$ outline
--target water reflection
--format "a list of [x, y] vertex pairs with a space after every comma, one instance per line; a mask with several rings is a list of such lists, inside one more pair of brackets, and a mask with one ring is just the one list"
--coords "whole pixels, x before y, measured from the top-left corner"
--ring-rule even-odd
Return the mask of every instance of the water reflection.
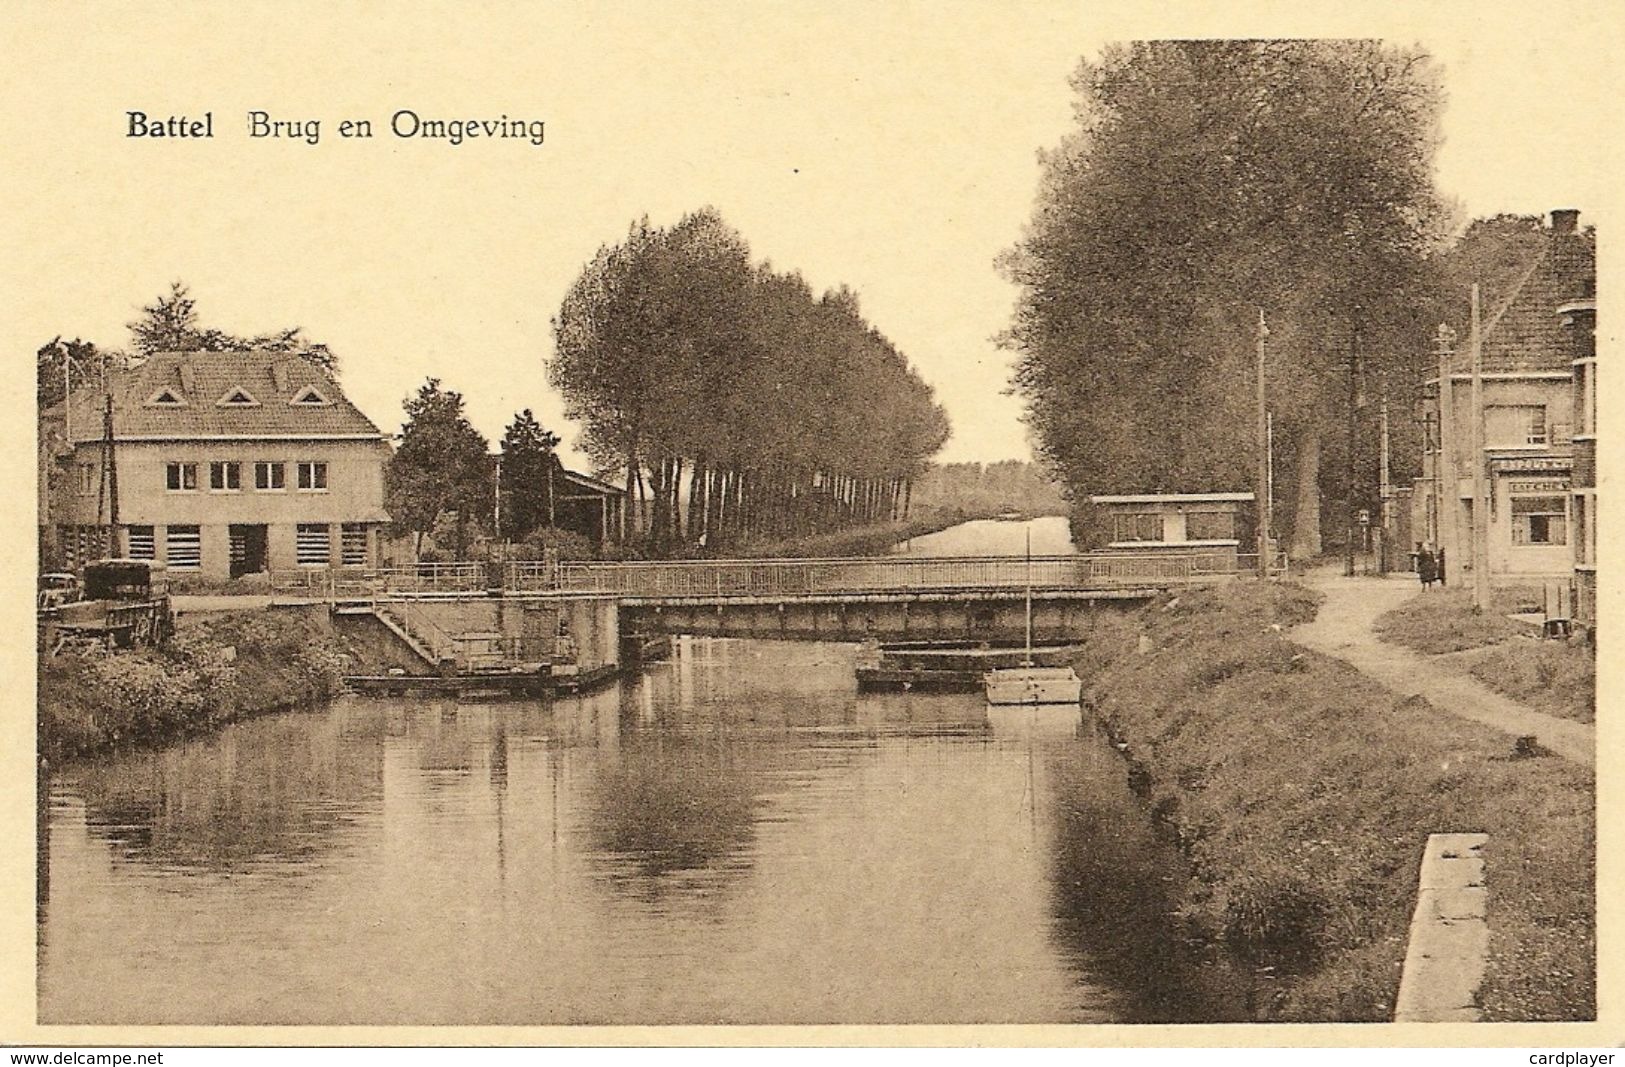
[[579, 698], [480, 704], [441, 699], [343, 699], [328, 709], [245, 722], [204, 741], [77, 766], [53, 778], [40, 961], [40, 1015], [45, 1022], [346, 1023], [1009, 1022], [1204, 1017], [1203, 988], [1180, 977], [1188, 962], [1165, 936], [1175, 869], [1127, 789], [1115, 753], [1097, 739], [1028, 728], [1007, 736], [976, 697], [855, 693], [850, 646], [683, 640], [674, 659], [634, 682]]

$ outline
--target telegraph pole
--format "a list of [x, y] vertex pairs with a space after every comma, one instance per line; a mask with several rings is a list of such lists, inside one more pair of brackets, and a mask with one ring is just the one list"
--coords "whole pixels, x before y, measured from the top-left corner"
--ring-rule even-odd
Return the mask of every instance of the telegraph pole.
[[1483, 395], [1482, 343], [1480, 317], [1480, 289], [1475, 283], [1471, 290], [1471, 332], [1470, 337], [1472, 368], [1471, 391], [1471, 422], [1473, 496], [1472, 535], [1473, 597], [1475, 606], [1482, 610], [1488, 603], [1488, 538], [1489, 506], [1485, 465], [1485, 437]]
[[[1434, 470], [1436, 496], [1435, 521], [1437, 542], [1435, 552], [1445, 552], [1445, 564], [1439, 571], [1441, 580], [1447, 584], [1452, 577], [1459, 578], [1462, 565], [1457, 534], [1460, 502], [1459, 484], [1456, 468], [1457, 449], [1453, 386], [1454, 347], [1457, 335], [1449, 325], [1441, 323], [1436, 338], [1439, 367], [1438, 390], [1438, 439]], [[1452, 557], [1455, 561], [1453, 574], [1450, 569]]]
[[1265, 349], [1268, 332], [1263, 309], [1259, 308], [1257, 333], [1256, 356], [1256, 407], [1258, 458], [1257, 484], [1255, 509], [1257, 524], [1258, 563], [1260, 580], [1268, 579], [1270, 559], [1270, 532], [1272, 525], [1272, 501], [1270, 497], [1269, 441], [1270, 435], [1266, 408]]
[[1378, 525], [1379, 573], [1385, 576], [1388, 572], [1390, 500], [1391, 495], [1390, 474], [1390, 448], [1387, 379], [1386, 371], [1382, 377], [1379, 406], [1380, 446], [1379, 471], [1379, 521]]
[[1345, 547], [1345, 577], [1355, 576], [1355, 533], [1357, 526], [1357, 498], [1355, 489], [1357, 474], [1357, 426], [1360, 320], [1362, 308], [1355, 304], [1351, 318], [1347, 439], [1347, 491]]

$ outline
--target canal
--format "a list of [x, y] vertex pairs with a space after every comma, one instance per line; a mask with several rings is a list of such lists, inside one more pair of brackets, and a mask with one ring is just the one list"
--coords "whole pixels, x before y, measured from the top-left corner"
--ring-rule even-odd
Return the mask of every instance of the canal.
[[[42, 1023], [831, 1023], [1204, 1021], [1244, 1017], [1246, 981], [1223, 959], [1185, 941], [1172, 917], [1186, 872], [1129, 787], [1123, 759], [1090, 725], [1032, 729], [992, 720], [976, 695], [857, 694], [850, 645], [681, 639], [672, 660], [602, 693], [556, 701], [465, 703], [434, 697], [342, 698], [325, 708], [263, 717], [181, 745], [72, 764], [52, 777], [42, 833], [39, 1006]], [[1025, 539], [1018, 522], [993, 535]]]

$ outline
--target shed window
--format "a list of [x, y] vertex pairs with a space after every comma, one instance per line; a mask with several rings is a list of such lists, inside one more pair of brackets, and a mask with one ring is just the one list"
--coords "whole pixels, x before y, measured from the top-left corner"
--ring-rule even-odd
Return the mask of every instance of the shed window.
[[325, 524], [297, 524], [295, 562], [301, 565], [326, 566], [330, 561], [330, 550], [329, 527]]
[[1148, 513], [1132, 513], [1114, 515], [1114, 540], [1121, 542], [1133, 541], [1158, 542], [1163, 540], [1164, 523], [1162, 514]]
[[1236, 538], [1234, 513], [1223, 511], [1193, 511], [1186, 514], [1186, 528], [1187, 540], [1232, 540]]
[[1566, 498], [1562, 496], [1541, 496], [1537, 497], [1514, 497], [1511, 501], [1512, 533], [1514, 545], [1567, 545], [1567, 515]]
[[166, 559], [169, 570], [198, 570], [201, 565], [201, 544], [200, 527], [196, 525], [182, 525], [166, 527]]

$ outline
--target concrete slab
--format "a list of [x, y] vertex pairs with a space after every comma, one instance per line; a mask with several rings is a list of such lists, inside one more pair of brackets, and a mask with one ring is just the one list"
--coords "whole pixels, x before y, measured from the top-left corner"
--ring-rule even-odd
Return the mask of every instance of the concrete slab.
[[1489, 835], [1481, 833], [1442, 833], [1429, 836], [1420, 867], [1418, 898], [1410, 929], [1409, 942], [1395, 1008], [1395, 1022], [1477, 1021], [1480, 1017], [1474, 998], [1485, 971], [1490, 937], [1485, 919], [1487, 898], [1481, 850]]

